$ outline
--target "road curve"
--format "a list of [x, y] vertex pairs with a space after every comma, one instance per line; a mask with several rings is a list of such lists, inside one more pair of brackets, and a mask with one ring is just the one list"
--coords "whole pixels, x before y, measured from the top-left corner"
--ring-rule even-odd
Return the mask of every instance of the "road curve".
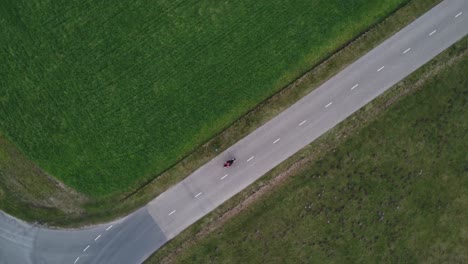
[[[180, 183], [171, 188], [131, 215], [114, 222], [89, 228], [76, 230], [53, 230], [31, 225], [0, 212], [0, 263], [141, 263], [152, 253], [186, 228], [256, 180], [277, 165], [323, 134], [460, 39], [468, 33], [468, 0], [445, 0], [342, 71], [292, 106], [200, 168]], [[223, 160], [233, 156], [237, 158], [236, 163], [229, 169], [222, 168]]]

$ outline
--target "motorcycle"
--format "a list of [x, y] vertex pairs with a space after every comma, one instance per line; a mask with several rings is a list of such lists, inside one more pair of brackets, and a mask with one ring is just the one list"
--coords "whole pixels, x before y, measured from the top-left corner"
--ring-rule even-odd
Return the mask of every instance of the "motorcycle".
[[226, 168], [228, 168], [237, 160], [235, 158], [233, 159], [228, 160], [224, 163], [224, 167]]

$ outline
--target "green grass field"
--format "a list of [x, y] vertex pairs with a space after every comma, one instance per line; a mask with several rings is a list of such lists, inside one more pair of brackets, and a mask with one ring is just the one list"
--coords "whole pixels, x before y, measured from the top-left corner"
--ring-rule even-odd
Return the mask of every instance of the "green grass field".
[[131, 190], [162, 172], [226, 127], [250, 109], [343, 45], [358, 34], [390, 13], [407, 0], [374, 1], [358, 0], [350, 1], [330, 0], [274, 2], [240, 1], [235, 3], [201, 0], [203, 1], [111, 2], [72, 1], [3, 1], [0, 15], [0, 131], [43, 169], [77, 190], [94, 197], [101, 197]]
[[[468, 122], [468, 79], [466, 75], [468, 68], [467, 38], [419, 70], [400, 85], [399, 89], [410, 89], [429, 73], [421, 89], [399, 101], [377, 119], [352, 135], [333, 151], [329, 151], [300, 173], [289, 178], [285, 184], [264, 197], [222, 226], [183, 250], [175, 252], [180, 241], [155, 254], [147, 263], [164, 263], [165, 254], [172, 254], [171, 263], [466, 263], [468, 243], [468, 180], [467, 176]], [[187, 239], [193, 238], [201, 226], [196, 226], [181, 235]], [[453, 57], [465, 53], [464, 57], [451, 66], [442, 66]], [[359, 114], [374, 110], [375, 105], [367, 109], [363, 109]], [[443, 69], [438, 73], [430, 75], [437, 68]], [[356, 122], [353, 117], [349, 124]], [[210, 215], [210, 220], [217, 217]]]

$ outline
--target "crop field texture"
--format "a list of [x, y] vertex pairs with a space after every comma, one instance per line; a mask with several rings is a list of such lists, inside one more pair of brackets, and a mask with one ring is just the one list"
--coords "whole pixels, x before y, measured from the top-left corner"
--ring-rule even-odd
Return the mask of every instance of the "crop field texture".
[[[454, 64], [429, 77], [422, 88], [394, 105], [378, 119], [349, 138], [340, 146], [324, 155], [301, 173], [289, 178], [287, 182], [273, 193], [260, 199], [252, 206], [209, 235], [182, 251], [175, 251], [172, 263], [467, 263], [468, 259], [468, 179], [467, 175], [468, 123], [468, 77], [468, 53]], [[150, 263], [161, 263], [156, 258]]]
[[255, 106], [370, 26], [389, 14], [407, 0], [371, 1], [364, 0], [262, 1], [245, 0], [232, 2], [200, 0], [193, 1], [3, 1], [0, 16], [0, 131], [45, 170], [79, 191], [94, 197], [99, 197], [128, 191], [159, 174]]

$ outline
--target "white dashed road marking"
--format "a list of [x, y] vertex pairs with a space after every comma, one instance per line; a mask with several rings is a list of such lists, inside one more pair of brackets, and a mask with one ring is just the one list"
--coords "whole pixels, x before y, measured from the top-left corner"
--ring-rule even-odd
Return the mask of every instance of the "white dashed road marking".
[[195, 198], [201, 195], [203, 193], [201, 192], [196, 195], [195, 194]]
[[112, 225], [107, 228], [106, 229], [107, 232], [109, 230], [114, 226]]
[[358, 87], [359, 84], [355, 84], [352, 88], [351, 86], [351, 90], [356, 89], [354, 88]]
[[437, 30], [432, 31], [429, 35], [430, 36], [434, 34], [434, 32], [435, 34]]
[[222, 178], [221, 176], [221, 180], [222, 180], [228, 176], [228, 174], [224, 175]]
[[380, 67], [377, 71], [378, 71], [378, 72], [382, 70], [382, 68], [383, 70], [385, 66]]
[[302, 125], [307, 121], [305, 120], [303, 121], [297, 125], [301, 126]]
[[461, 15], [462, 15], [463, 12], [458, 13], [456, 16], [455, 14], [455, 18], [457, 18]]
[[253, 155], [252, 157], [250, 157], [247, 161], [247, 162], [251, 161], [254, 157]]
[[98, 235], [94, 240], [95, 241], [97, 241], [101, 236], [102, 235]]
[[402, 53], [404, 54], [411, 50], [411, 48], [409, 48], [407, 49]]
[[325, 107], [330, 107], [328, 106], [332, 105], [332, 102], [328, 103]]
[[169, 216], [175, 213], [176, 211], [177, 210], [173, 210], [173, 211], [169, 213]]
[[77, 257], [75, 261], [73, 262], [76, 263], [77, 263], [80, 257]]
[[86, 245], [88, 246], [82, 251], [85, 252], [90, 246], [91, 245]]
[[280, 139], [279, 137], [278, 139], [276, 139], [273, 143], [273, 144], [277, 143]]

